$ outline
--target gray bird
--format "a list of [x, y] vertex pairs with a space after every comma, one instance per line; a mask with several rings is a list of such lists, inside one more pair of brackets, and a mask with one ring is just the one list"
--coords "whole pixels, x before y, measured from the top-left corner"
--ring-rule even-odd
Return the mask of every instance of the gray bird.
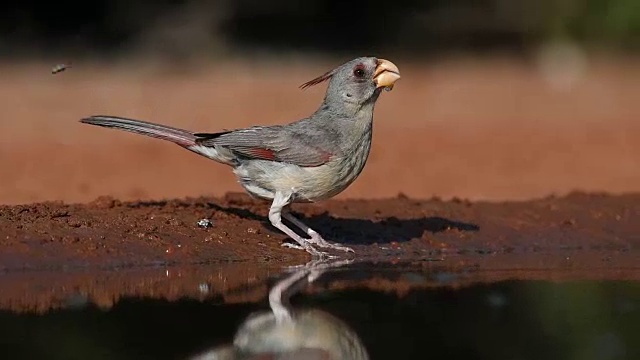
[[[323, 248], [354, 252], [351, 248], [328, 242], [318, 233], [293, 216], [288, 209], [293, 202], [313, 202], [333, 197], [348, 187], [363, 170], [371, 148], [373, 115], [375, 103], [383, 89], [390, 90], [400, 77], [398, 67], [390, 61], [373, 57], [361, 57], [350, 61], [302, 85], [303, 89], [328, 80], [328, 87], [322, 104], [311, 116], [285, 125], [259, 126], [215, 133], [198, 133], [143, 121], [111, 116], [93, 116], [80, 120], [84, 123], [119, 129], [170, 141], [193, 152], [232, 167], [240, 183], [251, 196], [271, 201], [269, 216], [271, 224], [293, 239], [298, 245], [286, 243], [282, 246], [305, 250], [313, 255], [322, 257], [327, 254], [314, 248], [313, 244]], [[282, 222], [282, 217], [300, 229], [310, 237], [304, 239]]]
[[331, 263], [321, 259], [310, 262], [276, 283], [269, 292], [270, 311], [260, 311], [252, 313], [244, 320], [235, 333], [232, 344], [215, 347], [190, 358], [190, 360], [257, 360], [261, 359], [284, 360], [366, 360], [370, 358], [367, 350], [359, 336], [349, 325], [334, 315], [316, 308], [294, 308], [291, 304], [291, 299], [327, 271], [352, 263], [352, 260], [343, 260]]

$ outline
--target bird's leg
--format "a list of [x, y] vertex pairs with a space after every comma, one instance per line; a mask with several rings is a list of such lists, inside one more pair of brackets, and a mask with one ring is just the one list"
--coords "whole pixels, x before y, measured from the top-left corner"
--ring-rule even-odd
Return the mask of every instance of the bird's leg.
[[[353, 263], [353, 260], [332, 261], [325, 259], [315, 259], [306, 264], [298, 266], [294, 269], [290, 266], [289, 270], [294, 270], [285, 278], [274, 285], [269, 293], [269, 303], [276, 319], [277, 323], [283, 323], [294, 320], [289, 301], [292, 296], [300, 290], [296, 289], [296, 285], [307, 285], [312, 283], [329, 270], [341, 267]], [[306, 284], [301, 282], [306, 276]]]
[[289, 293], [295, 284], [308, 275], [308, 270], [305, 268], [299, 270], [290, 275], [273, 286], [269, 293], [269, 303], [277, 322], [279, 324], [293, 320], [293, 316], [289, 305], [287, 304], [291, 295]]
[[352, 264], [353, 260], [349, 259], [347, 260], [343, 260], [331, 262], [324, 261], [312, 266], [309, 270], [309, 274], [307, 278], [308, 283], [310, 284], [316, 280], [322, 275], [329, 270], [341, 267], [347, 265]]
[[300, 248], [305, 250], [314, 256], [324, 257], [328, 254], [319, 251], [312, 246], [311, 245], [310, 241], [301, 237], [283, 223], [281, 218], [285, 207], [290, 204], [293, 193], [285, 193], [278, 191], [275, 194], [272, 204], [269, 211], [269, 219], [272, 225], [283, 232], [300, 245]]
[[312, 229], [302, 222], [296, 218], [290, 213], [288, 208], [284, 208], [282, 212], [282, 216], [311, 237], [306, 241], [317, 245], [323, 248], [327, 248], [339, 250], [347, 252], [354, 252], [354, 250], [348, 247], [336, 244], [330, 243], [323, 238], [319, 233]]

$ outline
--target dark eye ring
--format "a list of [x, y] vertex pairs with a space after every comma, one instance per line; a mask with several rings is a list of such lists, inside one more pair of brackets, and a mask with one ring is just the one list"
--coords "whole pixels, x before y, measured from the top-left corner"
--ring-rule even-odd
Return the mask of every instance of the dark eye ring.
[[353, 73], [357, 77], [363, 77], [365, 73], [365, 71], [361, 68], [356, 68]]

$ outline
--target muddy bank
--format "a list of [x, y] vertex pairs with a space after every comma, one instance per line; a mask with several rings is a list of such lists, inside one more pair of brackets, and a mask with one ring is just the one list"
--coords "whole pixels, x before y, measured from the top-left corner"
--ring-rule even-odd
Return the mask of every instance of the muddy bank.
[[[305, 262], [308, 258], [307, 253], [280, 247], [286, 237], [266, 222], [268, 204], [239, 193], [230, 193], [221, 198], [172, 199], [149, 202], [122, 202], [105, 196], [87, 204], [46, 203], [0, 207], [0, 244], [3, 250], [0, 256], [0, 270], [31, 269], [61, 269], [75, 267], [116, 267], [233, 262]], [[534, 201], [497, 203], [464, 201], [416, 200], [401, 195], [396, 198], [383, 200], [350, 200], [330, 201], [318, 204], [296, 204], [293, 209], [299, 216], [329, 239], [353, 246], [359, 257], [424, 257], [460, 254], [522, 253], [565, 250], [600, 250], [630, 252], [640, 241], [640, 194], [617, 196], [575, 193], [561, 198], [551, 197]], [[203, 228], [198, 226], [197, 221], [207, 218], [214, 226]]]
[[[0, 264], [1, 308], [42, 310], [52, 306], [65, 306], [86, 300], [108, 307], [122, 296], [183, 297], [216, 297], [225, 302], [258, 300], [264, 296], [269, 282], [287, 266], [301, 264], [311, 260], [305, 252], [280, 247], [287, 238], [267, 224], [268, 205], [238, 193], [230, 193], [221, 198], [194, 198], [127, 203], [106, 196], [87, 204], [45, 203], [0, 207]], [[296, 204], [293, 210], [329, 239], [349, 244], [356, 250], [356, 264], [369, 274], [373, 262], [378, 268], [406, 266], [408, 272], [417, 272], [422, 280], [390, 278], [384, 274], [366, 280], [348, 279], [332, 283], [333, 287], [363, 286], [401, 293], [412, 286], [462, 286], [466, 283], [515, 279], [640, 279], [640, 194], [619, 195], [574, 193], [564, 197], [550, 197], [532, 201], [495, 203], [465, 201], [417, 200], [403, 196], [382, 200], [338, 200], [315, 204]], [[199, 228], [197, 221], [204, 218], [210, 219], [213, 227]]]

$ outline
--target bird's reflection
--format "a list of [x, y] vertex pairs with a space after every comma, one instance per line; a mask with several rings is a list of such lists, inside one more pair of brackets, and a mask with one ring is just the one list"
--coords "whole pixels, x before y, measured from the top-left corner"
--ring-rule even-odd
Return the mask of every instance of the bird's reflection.
[[279, 282], [270, 290], [269, 299], [271, 311], [253, 313], [241, 324], [234, 337], [233, 344], [208, 351], [191, 358], [193, 360], [291, 360], [298, 359], [317, 360], [349, 359], [358, 360], [369, 359], [368, 353], [356, 333], [341, 320], [326, 312], [316, 309], [293, 309], [289, 302], [289, 298], [315, 280], [328, 270], [337, 268], [352, 262], [348, 260], [339, 261], [317, 260], [294, 269], [291, 274]]

